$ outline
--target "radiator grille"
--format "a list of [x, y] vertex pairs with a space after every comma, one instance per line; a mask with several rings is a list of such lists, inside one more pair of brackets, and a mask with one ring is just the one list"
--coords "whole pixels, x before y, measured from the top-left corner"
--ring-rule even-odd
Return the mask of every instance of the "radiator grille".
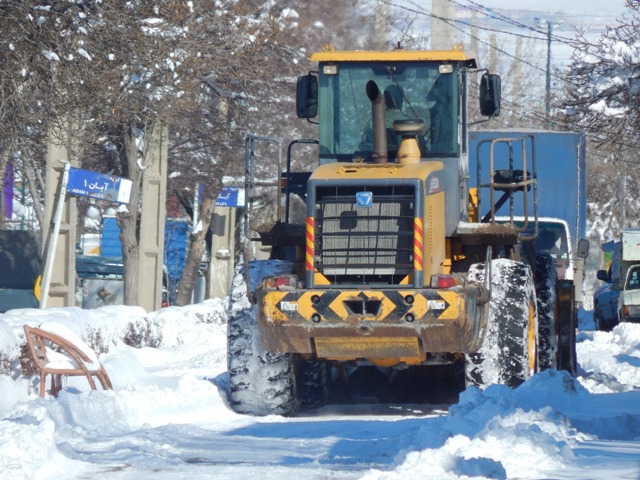
[[323, 187], [317, 189], [315, 209], [316, 232], [315, 267], [333, 283], [365, 283], [396, 284], [413, 271], [413, 228], [415, 204], [413, 187], [400, 187], [370, 188], [366, 189], [372, 196], [371, 207], [361, 207], [356, 205], [356, 192], [364, 190], [340, 187]]

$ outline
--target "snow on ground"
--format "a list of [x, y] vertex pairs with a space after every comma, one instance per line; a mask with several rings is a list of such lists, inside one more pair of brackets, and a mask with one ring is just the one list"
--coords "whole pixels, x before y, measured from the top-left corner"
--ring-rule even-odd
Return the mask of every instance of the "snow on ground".
[[[187, 307], [172, 307], [148, 314], [136, 307], [105, 307], [94, 310], [74, 309], [16, 310], [0, 316], [0, 356], [20, 347], [24, 324], [34, 325], [54, 321], [65, 325], [83, 338], [109, 346], [99, 356], [113, 383], [114, 391], [90, 391], [84, 377], [69, 378], [58, 398], [37, 396], [38, 377], [22, 378], [16, 365], [10, 375], [0, 375], [0, 479], [108, 478], [113, 479], [237, 478], [376, 479], [540, 478], [579, 479], [640, 478], [640, 325], [623, 324], [609, 333], [593, 331], [591, 312], [582, 312], [578, 347], [579, 374], [576, 380], [562, 372], [548, 371], [537, 375], [516, 390], [496, 385], [482, 391], [470, 387], [448, 411], [401, 405], [341, 408], [332, 405], [293, 419], [274, 416], [255, 418], [236, 414], [226, 405], [226, 305], [218, 299]], [[145, 347], [131, 348], [121, 342], [133, 323]]]

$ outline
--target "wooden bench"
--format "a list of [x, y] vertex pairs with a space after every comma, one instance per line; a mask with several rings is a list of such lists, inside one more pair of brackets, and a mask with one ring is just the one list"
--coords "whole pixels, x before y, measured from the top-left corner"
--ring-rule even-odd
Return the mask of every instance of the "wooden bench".
[[[104, 390], [112, 389], [112, 385], [107, 373], [95, 354], [87, 345], [63, 325], [55, 323], [55, 334], [42, 328], [36, 328], [23, 325], [30, 354], [40, 372], [40, 397], [45, 396], [47, 374], [52, 374], [50, 394], [56, 397], [62, 388], [62, 376], [85, 376], [92, 390], [96, 390], [96, 384], [93, 378], [95, 375]], [[73, 338], [73, 342], [68, 339]]]

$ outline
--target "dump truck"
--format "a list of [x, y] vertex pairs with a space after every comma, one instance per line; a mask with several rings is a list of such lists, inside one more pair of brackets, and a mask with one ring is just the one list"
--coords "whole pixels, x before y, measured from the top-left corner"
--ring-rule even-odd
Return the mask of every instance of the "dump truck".
[[[488, 153], [489, 141], [497, 137], [519, 139], [524, 138], [528, 139], [524, 153], [531, 158], [535, 156], [538, 193], [537, 211], [538, 215], [538, 229], [537, 248], [551, 253], [554, 257], [559, 279], [575, 281], [576, 285], [576, 302], [580, 302], [582, 293], [580, 288], [584, 277], [584, 258], [579, 251], [584, 245], [587, 208], [586, 173], [586, 134], [581, 132], [566, 132], [530, 129], [502, 129], [496, 130], [471, 131], [469, 136], [470, 148], [470, 176], [475, 176], [478, 171], [478, 160], [485, 158]], [[522, 150], [509, 151], [505, 143], [495, 149], [494, 156], [504, 158], [505, 164], [509, 155], [515, 156], [514, 162], [522, 162], [517, 156]], [[507, 204], [496, 215], [508, 219]], [[534, 216], [534, 205], [528, 205], [529, 215]], [[514, 208], [520, 211], [524, 210], [524, 205], [516, 204]], [[524, 218], [515, 219], [521, 223]], [[522, 199], [516, 198], [516, 202]]]
[[[232, 290], [234, 308], [228, 319], [228, 363], [230, 407], [239, 412], [257, 415], [274, 414], [295, 415], [301, 407], [320, 405], [326, 401], [331, 371], [350, 372], [348, 366], [373, 366], [391, 377], [448, 365], [468, 384], [482, 388], [498, 383], [516, 387], [540, 370], [575, 364], [575, 359], [562, 359], [559, 352], [571, 352], [572, 338], [559, 336], [557, 274], [553, 258], [547, 252], [536, 252], [537, 214], [530, 215], [526, 205], [538, 205], [535, 157], [520, 154], [520, 162], [498, 165], [494, 152], [499, 144], [522, 150], [527, 139], [498, 137], [487, 140], [488, 152], [476, 180], [469, 175], [469, 85], [472, 78], [479, 86], [479, 114], [488, 120], [500, 114], [501, 77], [477, 68], [476, 60], [462, 51], [336, 51], [330, 48], [310, 56], [319, 69], [297, 79], [297, 117], [318, 122], [318, 139], [302, 142], [317, 144], [317, 166], [310, 172], [292, 171], [291, 142], [278, 188], [282, 196], [272, 202], [279, 212], [277, 221], [250, 238], [270, 248], [272, 258], [245, 265], [237, 285], [248, 285], [244, 304]], [[247, 151], [245, 224], [249, 224], [255, 190], [269, 183], [257, 178], [252, 145]], [[497, 220], [496, 203], [515, 205], [517, 196], [526, 207], [521, 213], [512, 208], [509, 220]], [[290, 213], [294, 200], [304, 203], [304, 219], [296, 223]], [[265, 270], [258, 263], [273, 262]]]
[[[487, 158], [491, 141], [496, 138], [524, 139], [524, 148], [512, 149], [507, 141], [497, 145], [493, 153], [495, 161], [507, 166], [510, 161], [519, 164], [523, 154], [535, 160], [536, 184], [538, 191], [538, 202], [526, 205], [530, 218], [537, 214], [538, 221], [529, 225], [528, 230], [536, 235], [536, 251], [549, 253], [554, 260], [558, 282], [558, 298], [556, 302], [558, 309], [560, 335], [567, 339], [559, 344], [570, 350], [556, 352], [561, 358], [560, 364], [563, 369], [576, 373], [574, 334], [578, 321], [578, 311], [582, 305], [583, 285], [585, 278], [585, 259], [588, 253], [588, 242], [585, 238], [587, 205], [586, 176], [586, 134], [582, 132], [565, 132], [535, 129], [501, 129], [495, 130], [471, 131], [469, 135], [470, 151], [469, 174], [473, 177], [482, 172], [482, 160]], [[510, 216], [508, 209], [518, 212], [524, 211], [525, 206], [521, 201], [527, 197], [514, 197], [514, 205], [505, 203], [496, 211], [497, 221], [513, 221], [522, 226], [526, 222], [524, 217]], [[485, 196], [482, 201], [489, 201], [489, 191], [485, 190], [480, 193]]]

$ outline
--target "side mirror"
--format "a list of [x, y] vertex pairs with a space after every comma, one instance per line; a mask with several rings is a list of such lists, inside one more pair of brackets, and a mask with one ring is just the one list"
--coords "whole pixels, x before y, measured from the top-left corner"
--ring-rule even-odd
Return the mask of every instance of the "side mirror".
[[578, 240], [577, 247], [576, 256], [579, 258], [587, 258], [589, 253], [589, 249], [590, 245], [588, 240], [583, 238], [583, 239]]
[[318, 98], [318, 81], [317, 77], [309, 73], [308, 75], [299, 77], [297, 81], [296, 106], [297, 114], [298, 118], [313, 118], [317, 116]]
[[497, 117], [500, 113], [501, 91], [501, 80], [499, 75], [486, 73], [482, 75], [480, 82], [480, 93], [479, 98], [481, 115], [489, 117]]

